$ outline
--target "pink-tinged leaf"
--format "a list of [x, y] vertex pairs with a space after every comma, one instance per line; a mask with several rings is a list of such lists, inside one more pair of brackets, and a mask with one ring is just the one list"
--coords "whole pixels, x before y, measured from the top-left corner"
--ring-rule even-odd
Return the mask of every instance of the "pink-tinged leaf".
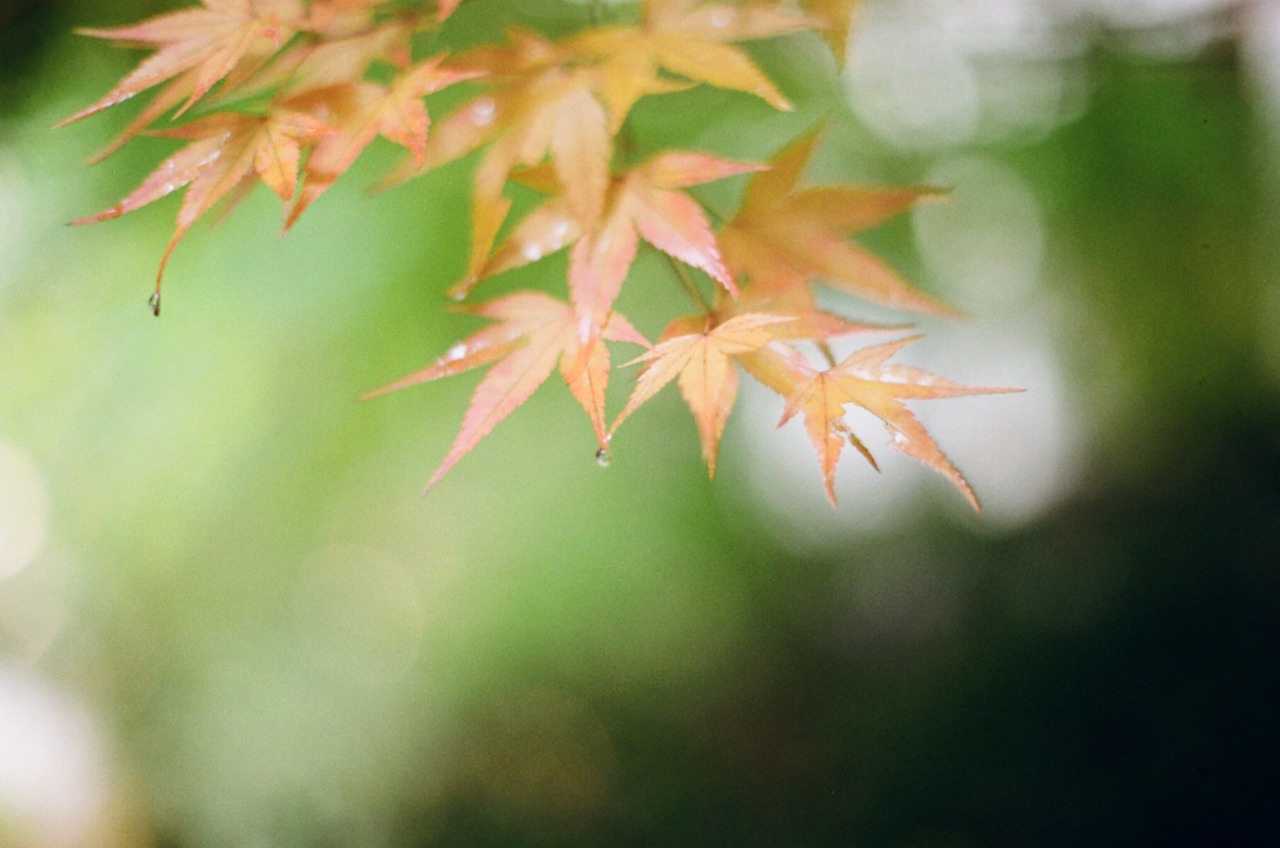
[[720, 312], [726, 314], [740, 314], [759, 312], [788, 317], [793, 320], [774, 328], [775, 337], [780, 340], [809, 341], [823, 343], [852, 333], [898, 331], [908, 329], [908, 324], [884, 324], [853, 321], [819, 308], [812, 291], [808, 286], [781, 287], [777, 292], [752, 284], [744, 289], [741, 297], [735, 303], [720, 297]]
[[361, 399], [366, 400], [422, 383], [456, 375], [491, 363], [506, 356], [525, 343], [523, 339], [512, 340], [505, 338], [498, 339], [484, 338], [478, 334], [466, 341], [458, 344], [425, 368], [385, 386], [362, 395]]
[[448, 296], [456, 300], [464, 300], [483, 277], [482, 271], [491, 253], [499, 231], [509, 212], [512, 201], [503, 195], [489, 196], [477, 193], [473, 200], [471, 220], [471, 247], [467, 270], [463, 279], [449, 289]]
[[306, 19], [302, 27], [306, 31], [321, 34], [335, 38], [341, 38], [366, 31], [373, 19], [374, 8], [384, 0], [313, 0], [308, 5]]
[[[465, 113], [453, 131], [458, 137], [451, 146], [462, 147], [473, 138], [494, 139], [476, 174], [476, 193], [491, 196], [499, 195], [513, 172], [520, 168], [538, 166], [548, 157], [565, 195], [585, 230], [593, 230], [600, 220], [609, 183], [609, 165], [612, 154], [612, 138], [608, 130], [608, 114], [590, 90], [590, 74], [551, 67], [523, 73], [510, 88], [478, 101], [486, 111]], [[477, 120], [484, 121], [484, 128], [469, 129], [466, 123]], [[428, 151], [428, 163], [438, 160]]]
[[[491, 256], [492, 241], [475, 243], [467, 277], [452, 292], [464, 296], [480, 279], [533, 262], [571, 243], [569, 285], [572, 303], [586, 316], [609, 312], [636, 257], [638, 236], [674, 258], [705, 271], [735, 297], [738, 293], [732, 277], [721, 259], [716, 239], [700, 206], [683, 191], [663, 189], [661, 185], [694, 185], [757, 169], [755, 165], [727, 161], [699, 153], [667, 153], [616, 178], [606, 195], [607, 203], [601, 221], [587, 220], [565, 189], [563, 195], [553, 197], [528, 214]], [[487, 157], [476, 176], [477, 198], [500, 194], [500, 176], [504, 181], [508, 175], [505, 165], [492, 166]], [[551, 193], [564, 187], [556, 170], [540, 166], [519, 173], [519, 180]]]
[[263, 182], [286, 203], [292, 198], [296, 190], [301, 150], [301, 142], [321, 139], [330, 134], [330, 130], [311, 116], [298, 113], [280, 113], [265, 122], [260, 131], [264, 137], [255, 150], [254, 168]]
[[610, 435], [628, 417], [673, 379], [677, 379], [682, 395], [693, 414], [699, 431], [703, 456], [710, 474], [714, 478], [719, 443], [726, 422], [736, 399], [738, 375], [730, 358], [758, 350], [773, 340], [773, 327], [790, 319], [774, 315], [748, 314], [735, 317], [715, 327], [709, 327], [708, 319], [701, 317], [678, 319], [670, 325], [657, 345], [632, 362], [647, 362], [627, 403], [610, 430]]
[[[382, 60], [403, 72], [411, 65], [411, 41], [415, 28], [413, 19], [408, 17], [385, 21], [371, 26], [371, 11], [367, 4], [360, 4], [349, 10], [334, 10], [333, 14], [347, 18], [345, 22], [334, 21], [327, 27], [317, 27], [317, 22], [313, 20], [313, 28], [322, 39], [299, 44], [296, 48], [279, 57], [251, 82], [258, 88], [281, 86], [289, 96], [296, 96], [306, 91], [350, 83], [362, 79], [371, 65]], [[313, 5], [310, 12], [314, 20], [317, 15], [317, 6]]]
[[579, 314], [570, 305], [540, 292], [518, 292], [466, 310], [497, 322], [472, 335], [425, 368], [366, 396], [370, 397], [488, 365], [492, 365], [475, 390], [459, 432], [443, 462], [428, 482], [427, 490], [434, 486], [450, 469], [510, 413], [526, 400], [557, 369], [588, 416], [602, 447], [607, 439], [604, 421], [604, 395], [611, 365], [604, 339], [648, 344], [622, 315], [594, 315], [594, 331], [585, 344], [578, 342]]
[[700, 152], [672, 151], [658, 155], [637, 169], [651, 185], [661, 189], [680, 189], [715, 181], [736, 175], [767, 170], [769, 166], [756, 163], [747, 163], [724, 159]]
[[833, 506], [838, 504], [834, 489], [835, 469], [847, 439], [852, 435], [844, 421], [844, 402], [842, 394], [833, 387], [827, 373], [818, 373], [794, 395], [790, 399], [779, 426], [799, 412], [803, 412], [806, 431], [818, 455], [825, 493]]
[[581, 315], [609, 314], [636, 255], [638, 242], [636, 231], [627, 216], [615, 215], [608, 218], [605, 224], [597, 233], [578, 239], [570, 255], [568, 283], [571, 301]]
[[590, 229], [602, 217], [605, 195], [609, 182], [609, 163], [612, 156], [612, 137], [608, 129], [608, 117], [599, 100], [584, 88], [572, 88], [559, 102], [559, 114], [547, 146], [558, 177], [565, 190], [565, 197], [581, 221]]
[[426, 149], [426, 156], [421, 168], [411, 158], [405, 160], [377, 183], [376, 189], [383, 190], [402, 184], [428, 171], [445, 165], [463, 157], [493, 140], [504, 129], [505, 122], [502, 118], [509, 107], [503, 98], [486, 94], [470, 101], [434, 123]]
[[816, 136], [810, 134], [776, 155], [772, 169], [756, 175], [749, 181], [741, 209], [718, 235], [725, 266], [755, 286], [775, 294], [792, 287], [820, 281], [851, 295], [892, 308], [953, 318], [964, 317], [962, 312], [912, 287], [880, 259], [848, 241], [848, 237], [905, 210], [920, 199], [937, 195], [933, 190], [916, 187], [894, 188], [831, 187], [797, 188], [816, 145]]
[[120, 201], [102, 212], [73, 221], [73, 226], [99, 222], [121, 216], [151, 203], [189, 184], [194, 180], [222, 155], [223, 148], [230, 134], [220, 132], [210, 137], [199, 140], [183, 148], [165, 161], [143, 181], [140, 186]]
[[913, 367], [888, 364], [887, 360], [904, 346], [919, 337], [910, 337], [856, 351], [838, 364], [806, 379], [800, 374], [788, 399], [783, 421], [803, 412], [806, 428], [818, 454], [828, 498], [834, 503], [834, 471], [844, 442], [849, 441], [875, 465], [865, 446], [851, 432], [843, 416], [846, 404], [856, 404], [881, 419], [889, 430], [895, 447], [944, 476], [963, 494], [975, 510], [980, 508], [971, 486], [943, 453], [924, 428], [902, 403], [906, 400], [936, 399], [978, 394], [1013, 392], [1018, 389], [968, 387]]
[[560, 250], [577, 240], [582, 234], [581, 225], [564, 198], [554, 198], [527, 215], [494, 252], [482, 269], [479, 276], [485, 278], [535, 262]]
[[526, 343], [525, 335], [545, 322], [550, 311], [549, 301], [559, 309], [559, 303], [541, 293], [523, 292], [473, 307], [465, 311], [500, 322], [482, 329], [465, 340], [454, 345], [443, 355], [425, 368], [391, 384], [365, 394], [361, 399], [367, 399], [422, 383], [456, 375], [491, 363], [505, 356]]
[[179, 209], [174, 233], [160, 263], [153, 302], [157, 311], [160, 285], [167, 262], [176, 246], [190, 228], [216, 203], [256, 172], [260, 179], [285, 199], [293, 193], [301, 144], [313, 142], [329, 131], [309, 115], [283, 111], [263, 117], [233, 114], [215, 115], [156, 135], [192, 140], [190, 144], [160, 164], [137, 189], [115, 205], [99, 214], [72, 222], [76, 224], [93, 223], [126, 214], [184, 187], [186, 191]]
[[632, 215], [637, 229], [647, 242], [682, 262], [702, 270], [722, 285], [733, 296], [737, 296], [736, 284], [723, 262], [716, 239], [700, 206], [685, 193], [657, 189], [637, 190], [632, 194]]
[[615, 311], [610, 313], [605, 320], [601, 333], [602, 337], [610, 341], [615, 341], [633, 344], [650, 349], [653, 345], [621, 313]]
[[807, 250], [804, 259], [809, 273], [822, 283], [853, 296], [894, 309], [955, 319], [965, 319], [965, 313], [920, 291], [908, 283], [882, 260], [870, 252], [841, 240], [814, 239], [803, 242], [793, 241], [791, 245]]
[[425, 168], [438, 167], [462, 157], [490, 141], [501, 126], [500, 118], [505, 112], [504, 100], [488, 95], [483, 95], [472, 100], [452, 112], [436, 125], [429, 146]]
[[429, 119], [422, 97], [468, 78], [471, 74], [441, 69], [442, 55], [423, 62], [399, 76], [388, 86], [367, 82], [357, 82], [308, 92], [288, 101], [292, 108], [309, 110], [333, 130], [331, 134], [319, 143], [307, 162], [303, 187], [286, 223], [286, 229], [292, 226], [306, 209], [349, 169], [366, 147], [379, 135], [409, 149], [417, 166], [425, 163]]
[[303, 18], [303, 4], [298, 0], [203, 0], [204, 8], [184, 10], [154, 17], [135, 25], [109, 29], [82, 29], [81, 34], [132, 44], [155, 45], [157, 52], [143, 61], [104, 97], [60, 123], [65, 124], [99, 112], [154, 86], [190, 71], [195, 72], [185, 77], [191, 89], [183, 92], [187, 102], [178, 110], [180, 115], [236, 69], [247, 56], [253, 56], [252, 68], [239, 70], [238, 75], [241, 79], [264, 62], [294, 35]]
[[602, 337], [593, 333], [586, 342], [564, 352], [560, 362], [560, 370], [562, 377], [577, 401], [587, 413], [601, 449], [606, 447], [608, 440], [605, 419], [605, 392], [607, 388], [611, 366], [610, 356]]
[[190, 89], [196, 73], [193, 68], [175, 79], [156, 94], [134, 120], [106, 146], [93, 154], [88, 160], [88, 164], [97, 164], [117, 151], [129, 141], [145, 131], [150, 125], [171, 109], [180, 103]]
[[476, 388], [459, 432], [448, 453], [426, 485], [427, 490], [432, 489], [454, 465], [483, 439], [496, 425], [527, 400], [555, 369], [564, 347], [562, 333], [544, 331], [531, 333], [527, 343], [514, 351], [491, 368]]
[[[742, 354], [737, 357], [738, 361], [748, 373], [760, 383], [784, 398], [790, 397], [804, 383], [811, 379], [815, 371], [799, 351], [787, 344], [773, 343], [752, 352]], [[788, 325], [780, 325], [780, 332]]]

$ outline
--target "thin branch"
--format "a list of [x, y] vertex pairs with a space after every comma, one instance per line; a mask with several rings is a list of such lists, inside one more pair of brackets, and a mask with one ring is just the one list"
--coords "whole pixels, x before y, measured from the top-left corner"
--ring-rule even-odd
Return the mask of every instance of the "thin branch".
[[662, 253], [686, 292], [702, 312], [710, 314], [712, 309], [690, 276], [685, 266], [667, 254]]

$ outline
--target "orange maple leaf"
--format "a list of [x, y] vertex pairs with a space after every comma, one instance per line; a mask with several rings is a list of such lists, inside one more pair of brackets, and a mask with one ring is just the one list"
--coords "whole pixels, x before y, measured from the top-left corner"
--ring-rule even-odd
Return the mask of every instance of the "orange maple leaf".
[[[696, 152], [667, 152], [612, 179], [602, 223], [592, 231], [564, 197], [553, 197], [522, 220], [488, 260], [483, 262], [474, 278], [455, 287], [455, 294], [465, 295], [475, 282], [506, 270], [528, 264], [573, 243], [568, 278], [572, 303], [587, 315], [609, 311], [635, 258], [640, 238], [670, 256], [705, 272], [733, 296], [738, 292], [734, 280], [721, 258], [716, 238], [701, 207], [682, 189], [758, 169], [759, 165], [731, 161]], [[544, 180], [543, 188], [555, 190], [554, 180]]]
[[799, 0], [801, 6], [824, 20], [823, 34], [838, 62], [843, 62], [850, 28], [860, 0]]
[[430, 119], [422, 97], [471, 77], [472, 73], [441, 68], [444, 56], [423, 61], [399, 75], [388, 85], [364, 81], [329, 86], [311, 91], [283, 101], [286, 108], [309, 112], [332, 131], [316, 145], [307, 161], [302, 189], [286, 221], [286, 229], [351, 166], [362, 151], [379, 135], [408, 149], [417, 163], [425, 160]]
[[[472, 216], [474, 256], [488, 254], [509, 208], [501, 191], [516, 168], [536, 166], [549, 157], [574, 213], [590, 231], [603, 216], [615, 135], [638, 98], [688, 87], [659, 72], [664, 69], [691, 80], [756, 94], [780, 109], [791, 105], [742, 51], [724, 42], [765, 37], [816, 25], [816, 19], [770, 7], [649, 0], [642, 25], [590, 29], [557, 44], [529, 31], [511, 31], [507, 48], [479, 48], [459, 58], [459, 66], [480, 69], [496, 87], [446, 116], [440, 129], [441, 141], [422, 162], [402, 165], [385, 183], [394, 184], [492, 142], [477, 171]], [[472, 263], [466, 276], [475, 278], [480, 268]]]
[[242, 80], [263, 64], [299, 30], [305, 9], [301, 0], [201, 0], [204, 8], [183, 10], [150, 18], [135, 25], [106, 29], [80, 29], [81, 34], [132, 44], [155, 47], [156, 53], [144, 60], [104, 97], [59, 123], [65, 124], [102, 111], [160, 83], [173, 80], [159, 97], [166, 109], [186, 97], [177, 114], [187, 110], [217, 83], [229, 77]]
[[579, 341], [577, 312], [568, 304], [540, 292], [518, 292], [466, 310], [497, 321], [457, 345], [429, 366], [365, 397], [370, 397], [494, 363], [474, 392], [459, 433], [444, 460], [425, 486], [429, 490], [500, 422], [533, 394], [558, 366], [562, 377], [591, 420], [601, 451], [609, 441], [604, 419], [604, 395], [610, 371], [610, 358], [603, 340], [631, 342], [648, 348], [649, 343], [622, 315], [615, 313], [598, 317], [601, 333], [584, 344]]
[[161, 282], [165, 267], [176, 245], [200, 217], [224, 196], [255, 174], [287, 203], [294, 196], [302, 144], [325, 137], [330, 131], [314, 117], [302, 113], [285, 111], [259, 116], [226, 113], [213, 115], [174, 129], [155, 132], [159, 136], [191, 140], [189, 144], [161, 163], [138, 188], [118, 203], [100, 213], [72, 222], [76, 224], [87, 224], [118, 217], [155, 201], [181, 188], [186, 187], [173, 235], [160, 263], [152, 304], [153, 312], [159, 315]]
[[914, 288], [875, 255], [847, 241], [849, 235], [866, 230], [903, 211], [922, 198], [936, 196], [936, 190], [918, 187], [882, 188], [823, 186], [799, 189], [798, 184], [817, 144], [813, 134], [779, 153], [771, 162], [772, 167], [749, 182], [742, 207], [718, 235], [727, 266], [754, 286], [776, 292], [817, 280], [853, 296], [895, 309], [955, 317], [962, 313]]
[[614, 129], [620, 126], [637, 100], [646, 95], [673, 90], [670, 80], [659, 73], [663, 69], [687, 80], [756, 95], [780, 110], [791, 110], [791, 104], [743, 51], [728, 42], [765, 38], [817, 26], [822, 22], [815, 18], [764, 5], [703, 4], [698, 0], [647, 0], [640, 26], [593, 27], [568, 40], [565, 46], [596, 61], [597, 88], [612, 116]]
[[[614, 147], [606, 110], [593, 91], [593, 82], [586, 70], [562, 66], [565, 52], [538, 35], [516, 30], [510, 34], [510, 47], [478, 49], [457, 59], [451, 66], [471, 76], [485, 75], [494, 88], [450, 113], [438, 126], [438, 138], [421, 158], [404, 164], [383, 181], [383, 187], [397, 184], [489, 144], [477, 169], [472, 207], [473, 258], [487, 256], [510, 207], [502, 192], [514, 170], [536, 166], [548, 158], [570, 203], [581, 220], [598, 221], [603, 213]], [[466, 275], [473, 278], [480, 268], [473, 263]]]
[[711, 316], [700, 315], [677, 319], [668, 326], [657, 344], [646, 353], [626, 364], [647, 362], [628, 401], [609, 431], [611, 436], [625, 419], [673, 379], [677, 379], [682, 396], [692, 412], [700, 434], [703, 460], [707, 463], [710, 476], [714, 478], [719, 444], [724, 427], [736, 399], [739, 376], [731, 357], [753, 352], [773, 341], [775, 326], [793, 320], [785, 316], [765, 314], [743, 314], [713, 326]]
[[876, 468], [876, 461], [863, 442], [853, 433], [845, 419], [845, 407], [851, 403], [870, 412], [885, 423], [895, 447], [946, 477], [963, 494], [975, 510], [981, 509], [972, 488], [902, 402], [979, 394], [1017, 392], [1021, 389], [968, 387], [913, 367], [886, 363], [901, 348], [920, 337], [914, 336], [857, 350], [835, 365], [818, 372], [795, 349], [779, 344], [742, 356], [741, 361], [750, 374], [788, 399], [780, 425], [802, 413], [806, 430], [817, 453], [827, 497], [835, 505], [834, 479], [836, 466], [845, 444], [850, 443]]
[[713, 312], [721, 321], [733, 316], [751, 313], [765, 313], [789, 317], [788, 322], [773, 329], [778, 340], [809, 341], [822, 345], [838, 337], [861, 332], [903, 330], [909, 328], [908, 324], [891, 324], [854, 321], [821, 308], [811, 286], [795, 286], [774, 290], [748, 284], [741, 286], [739, 298], [732, 298], [722, 291], [718, 291]]

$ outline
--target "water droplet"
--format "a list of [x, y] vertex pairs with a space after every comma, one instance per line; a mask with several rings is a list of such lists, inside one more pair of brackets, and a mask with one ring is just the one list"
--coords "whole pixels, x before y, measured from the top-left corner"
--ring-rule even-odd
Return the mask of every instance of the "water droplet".
[[152, 312], [153, 316], [157, 317], [160, 315], [161, 301], [160, 291], [154, 291], [148, 299], [148, 305]]
[[471, 117], [474, 124], [478, 126], [487, 126], [494, 120], [496, 109], [496, 103], [490, 98], [485, 98], [474, 103], [471, 109]]
[[595, 458], [598, 465], [602, 468], [608, 468], [611, 462], [611, 456], [607, 448], [601, 447], [595, 454]]

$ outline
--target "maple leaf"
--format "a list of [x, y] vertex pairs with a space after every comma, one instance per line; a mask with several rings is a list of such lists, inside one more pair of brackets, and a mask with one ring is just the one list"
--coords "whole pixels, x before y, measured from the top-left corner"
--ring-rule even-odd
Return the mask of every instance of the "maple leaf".
[[383, 0], [313, 0], [307, 6], [304, 28], [310, 31], [328, 33], [350, 32], [361, 29], [373, 19], [373, 11]]
[[[444, 142], [424, 162], [404, 165], [385, 181], [392, 185], [493, 141], [477, 171], [472, 228], [480, 253], [487, 253], [506, 213], [501, 190], [517, 167], [538, 165], [548, 156], [577, 215], [591, 229], [603, 213], [614, 137], [637, 99], [688, 87], [659, 73], [662, 68], [694, 81], [754, 93], [781, 110], [791, 105], [743, 52], [723, 42], [771, 36], [815, 25], [816, 19], [764, 6], [738, 6], [650, 0], [643, 26], [593, 27], [556, 45], [534, 33], [517, 30], [509, 34], [509, 47], [477, 49], [459, 59], [460, 66], [481, 69], [497, 88], [453, 112], [440, 127]], [[468, 276], [475, 276], [478, 266], [468, 267]]]
[[[362, 14], [350, 9], [346, 14], [329, 22], [327, 28], [317, 30], [318, 23], [309, 20], [309, 38], [296, 42], [291, 49], [282, 52], [261, 72], [245, 82], [245, 88], [252, 91], [279, 88], [283, 97], [295, 96], [306, 91], [352, 83], [363, 79], [369, 66], [382, 60], [404, 73], [412, 64], [412, 38], [417, 26], [416, 19], [408, 15], [376, 23], [371, 18], [372, 12], [366, 9]], [[314, 18], [318, 8], [313, 6], [309, 12]]]
[[800, 5], [819, 17], [824, 21], [823, 34], [837, 60], [843, 62], [849, 33], [853, 18], [861, 0], [800, 0]]
[[[550, 160], [565, 194], [582, 220], [598, 221], [603, 211], [614, 147], [606, 110], [594, 93], [591, 77], [584, 71], [560, 66], [565, 53], [538, 35], [516, 30], [509, 35], [510, 47], [478, 49], [457, 59], [452, 66], [473, 76], [485, 76], [496, 87], [451, 112], [438, 126], [438, 138], [421, 158], [403, 164], [381, 183], [381, 187], [392, 186], [490, 143], [476, 171], [472, 211], [473, 259], [487, 257], [510, 206], [502, 193], [513, 171]], [[468, 267], [467, 277], [474, 277], [480, 268], [474, 263]]]
[[437, 4], [438, 16], [441, 21], [450, 17], [463, 0], [440, 0]]
[[714, 479], [719, 443], [724, 427], [736, 399], [738, 384], [737, 370], [730, 357], [755, 351], [774, 340], [774, 326], [793, 320], [785, 316], [765, 314], [742, 314], [712, 327], [712, 316], [699, 315], [678, 319], [672, 322], [652, 349], [626, 364], [647, 362], [627, 403], [610, 429], [610, 437], [623, 421], [673, 379], [677, 379], [682, 396], [692, 412], [700, 434], [703, 458]]
[[669, 80], [659, 73], [662, 69], [693, 82], [754, 94], [780, 110], [791, 110], [791, 104], [745, 53], [727, 42], [765, 38], [820, 25], [819, 19], [783, 10], [777, 6], [756, 5], [702, 4], [698, 0], [647, 0], [640, 26], [594, 27], [566, 41], [568, 47], [597, 61], [597, 89], [611, 112], [615, 131], [641, 96], [673, 90]]
[[330, 129], [330, 133], [318, 142], [307, 161], [303, 186], [286, 222], [286, 229], [351, 166], [362, 151], [379, 135], [407, 148], [417, 162], [424, 162], [430, 119], [422, 97], [470, 77], [471, 73], [441, 68], [441, 56], [423, 61], [399, 75], [388, 85], [365, 81], [336, 85], [312, 91], [284, 101], [287, 107], [311, 113]]
[[731, 161], [695, 152], [670, 152], [660, 155], [615, 178], [611, 183], [603, 222], [593, 230], [578, 216], [564, 197], [554, 197], [527, 215], [487, 261], [483, 262], [477, 275], [454, 288], [456, 294], [465, 295], [476, 281], [532, 262], [573, 243], [569, 266], [569, 284], [572, 303], [588, 315], [610, 310], [635, 257], [640, 238], [679, 261], [705, 272], [733, 296], [737, 294], [736, 284], [721, 258], [715, 235], [699, 204], [681, 189], [758, 169], [759, 165]]
[[957, 310], [913, 288], [875, 255], [847, 241], [847, 236], [871, 228], [908, 208], [920, 199], [937, 195], [935, 190], [920, 187], [878, 188], [824, 186], [796, 189], [816, 145], [816, 136], [810, 135], [778, 154], [768, 170], [757, 175], [749, 182], [742, 207], [718, 235], [722, 251], [730, 271], [749, 280], [751, 285], [775, 292], [816, 280], [853, 296], [895, 309], [953, 317], [962, 315]]
[[177, 114], [187, 110], [216, 84], [234, 74], [231, 81], [246, 78], [293, 36], [302, 21], [304, 6], [300, 0], [201, 0], [203, 8], [188, 9], [157, 16], [130, 26], [107, 29], [80, 29], [81, 34], [125, 43], [153, 46], [156, 52], [142, 62], [101, 99], [59, 123], [63, 125], [102, 111], [158, 84], [173, 80], [159, 98], [169, 106], [186, 97]]
[[191, 140], [189, 144], [161, 163], [138, 188], [118, 203], [100, 213], [72, 222], [79, 225], [115, 218], [151, 203], [181, 188], [186, 188], [171, 240], [160, 262], [152, 304], [153, 312], [159, 315], [161, 282], [165, 267], [176, 245], [200, 217], [224, 196], [255, 174], [287, 203], [295, 192], [302, 144], [324, 137], [330, 131], [314, 117], [298, 112], [281, 111], [264, 116], [218, 114], [169, 130], [155, 132], [159, 136]]
[[500, 422], [523, 403], [557, 369], [590, 419], [602, 451], [609, 440], [604, 421], [604, 395], [610, 371], [610, 359], [604, 340], [631, 342], [648, 348], [649, 343], [619, 312], [599, 317], [600, 335], [583, 344], [579, 339], [577, 314], [569, 304], [539, 292], [518, 292], [466, 310], [497, 321], [455, 346], [429, 366], [365, 397], [370, 397], [493, 364], [474, 392], [459, 433], [444, 460], [425, 486], [429, 490]]
[[567, 199], [582, 220], [592, 222], [600, 220], [609, 183], [609, 166], [613, 153], [613, 141], [608, 129], [608, 117], [603, 106], [593, 93], [588, 79], [583, 74], [554, 69], [535, 78], [522, 88], [508, 111], [497, 118], [499, 135], [486, 154], [476, 173], [476, 203], [495, 202], [516, 167], [537, 165], [549, 157]]
[[839, 337], [859, 332], [903, 330], [909, 328], [908, 324], [871, 323], [851, 320], [819, 307], [812, 288], [808, 286], [793, 286], [775, 291], [751, 285], [744, 285], [737, 299], [730, 298], [723, 292], [718, 292], [713, 312], [722, 320], [732, 316], [753, 313], [768, 313], [789, 318], [788, 322], [772, 329], [779, 340], [810, 341], [821, 345]]
[[920, 337], [913, 336], [857, 350], [837, 364], [819, 372], [793, 348], [778, 344], [742, 356], [741, 361], [750, 374], [788, 399], [780, 426], [799, 413], [804, 417], [805, 428], [818, 456], [827, 498], [835, 505], [834, 479], [836, 466], [846, 442], [859, 451], [873, 467], [879, 467], [867, 447], [851, 430], [845, 419], [846, 405], [853, 404], [870, 412], [886, 424], [895, 447], [944, 476], [962, 493], [975, 510], [981, 509], [971, 486], [948, 459], [922, 425], [905, 406], [903, 401], [947, 398], [979, 394], [1016, 392], [1020, 389], [973, 387], [961, 385], [920, 369], [886, 362], [903, 347]]

